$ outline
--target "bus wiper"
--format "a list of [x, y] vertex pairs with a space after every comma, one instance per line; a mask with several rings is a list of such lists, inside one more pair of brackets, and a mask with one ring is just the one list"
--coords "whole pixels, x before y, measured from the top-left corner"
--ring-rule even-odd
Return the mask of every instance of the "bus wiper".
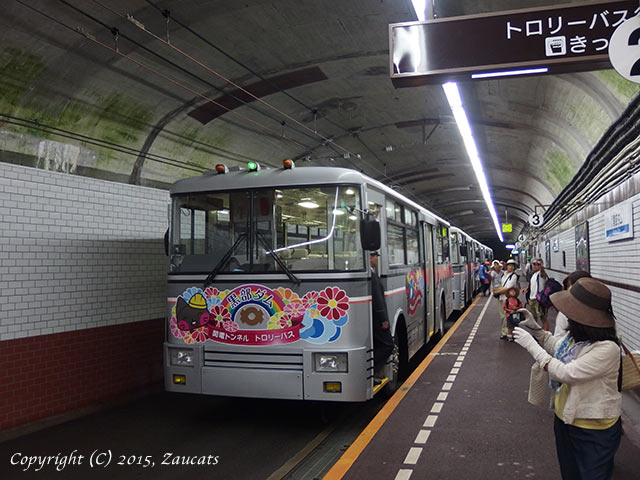
[[263, 245], [267, 254], [267, 255], [271, 255], [281, 269], [285, 272], [289, 279], [297, 285], [300, 285], [301, 282], [295, 275], [286, 265], [279, 255], [272, 249], [270, 249], [268, 244], [262, 235], [258, 232], [256, 232], [256, 235]]
[[236, 250], [242, 241], [246, 238], [247, 234], [245, 233], [241, 233], [235, 242], [225, 254], [208, 276], [205, 281], [203, 286], [203, 290], [207, 288], [213, 281], [214, 279], [221, 270], [224, 269], [231, 259]]

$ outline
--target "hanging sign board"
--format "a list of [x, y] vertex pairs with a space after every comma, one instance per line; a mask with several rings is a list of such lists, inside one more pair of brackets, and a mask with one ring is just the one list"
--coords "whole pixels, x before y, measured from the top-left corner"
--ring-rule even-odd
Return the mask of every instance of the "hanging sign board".
[[619, 205], [608, 210], [604, 213], [605, 237], [609, 243], [610, 242], [625, 239], [633, 238], [633, 207], [631, 203], [628, 203]]
[[536, 213], [532, 213], [534, 214], [530, 214], [528, 218], [529, 224], [533, 227], [537, 228], [541, 226], [544, 222], [544, 217], [542, 213], [538, 214]]
[[611, 63], [617, 72], [626, 79], [636, 83], [640, 83], [640, 14], [632, 18], [625, 21], [616, 29], [611, 38], [609, 46], [609, 54]]
[[547, 73], [552, 74], [611, 68], [608, 52], [609, 42], [615, 29], [640, 11], [638, 0], [577, 3], [539, 9], [528, 9], [415, 22], [393, 24], [389, 25], [390, 45], [390, 69], [392, 81], [396, 87], [402, 87], [505, 76]]

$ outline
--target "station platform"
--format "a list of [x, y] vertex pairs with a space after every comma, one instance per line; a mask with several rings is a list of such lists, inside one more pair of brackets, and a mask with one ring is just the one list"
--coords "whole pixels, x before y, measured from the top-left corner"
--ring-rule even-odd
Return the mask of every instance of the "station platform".
[[[490, 297], [478, 297], [463, 315], [325, 476], [323, 480], [390, 479], [499, 479], [520, 478], [561, 479], [555, 448], [553, 428], [554, 411], [533, 406], [527, 402], [530, 367], [533, 362], [528, 353], [516, 343], [500, 340], [500, 323], [496, 301]], [[640, 476], [640, 435], [623, 413], [624, 436], [615, 459], [614, 480], [637, 480]], [[556, 314], [550, 312], [550, 321]]]

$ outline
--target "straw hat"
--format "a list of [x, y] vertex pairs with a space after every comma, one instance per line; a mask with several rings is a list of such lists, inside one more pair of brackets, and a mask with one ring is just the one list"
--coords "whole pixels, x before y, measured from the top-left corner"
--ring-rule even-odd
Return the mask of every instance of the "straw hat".
[[556, 308], [570, 319], [576, 322], [590, 327], [607, 328], [615, 326], [615, 322], [611, 306], [611, 291], [601, 282], [592, 278], [580, 278], [573, 285], [570, 290], [561, 291], [550, 296], [550, 300]]

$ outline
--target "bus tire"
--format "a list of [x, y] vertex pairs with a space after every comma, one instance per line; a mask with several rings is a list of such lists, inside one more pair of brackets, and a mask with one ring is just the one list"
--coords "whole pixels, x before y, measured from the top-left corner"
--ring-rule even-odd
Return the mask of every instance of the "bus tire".
[[444, 326], [446, 318], [445, 319], [446, 315], [444, 299], [442, 298], [439, 312], [437, 324], [436, 323], [433, 339], [434, 343], [436, 343], [441, 339], [444, 334]]
[[396, 329], [396, 333], [393, 338], [393, 342], [398, 346], [398, 378], [399, 380], [398, 385], [404, 381], [409, 375], [409, 343], [407, 337], [407, 328], [404, 323], [404, 319], [399, 319]]

